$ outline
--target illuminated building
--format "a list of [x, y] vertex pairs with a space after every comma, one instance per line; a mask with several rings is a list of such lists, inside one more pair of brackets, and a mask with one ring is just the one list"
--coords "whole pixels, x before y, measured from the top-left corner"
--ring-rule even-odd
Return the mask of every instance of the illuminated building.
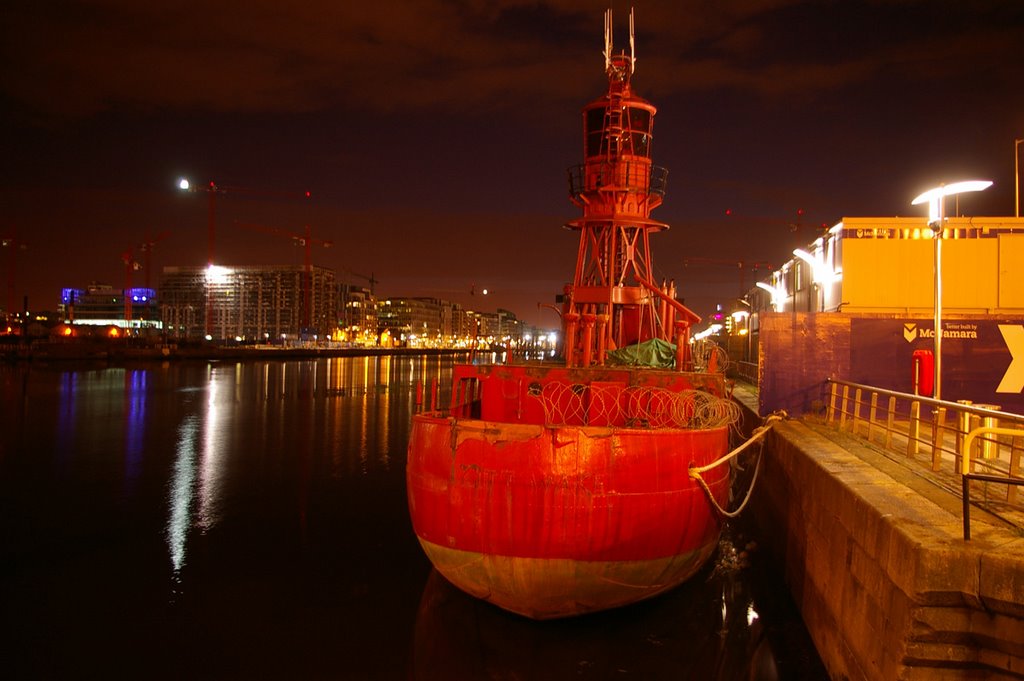
[[385, 337], [395, 341], [419, 346], [450, 347], [464, 346], [479, 338], [492, 342], [513, 338], [518, 341], [522, 336], [522, 324], [511, 311], [503, 310], [492, 312], [481, 312], [464, 309], [460, 304], [430, 297], [394, 297], [377, 302], [377, 320], [379, 332]]
[[381, 333], [387, 332], [391, 338], [406, 343], [415, 343], [425, 338], [436, 339], [442, 336], [445, 331], [442, 324], [444, 309], [452, 304], [435, 298], [395, 297], [378, 302], [377, 312], [378, 326]]
[[[812, 243], [794, 250], [794, 257], [745, 296], [751, 307], [748, 325], [752, 360], [759, 357], [763, 408], [803, 412], [818, 394], [818, 384], [830, 377], [911, 393], [915, 391], [912, 353], [930, 355], [935, 337], [934, 234], [923, 217], [845, 218]], [[1024, 370], [1016, 368], [1024, 361], [1024, 347], [1017, 347], [1024, 336], [1024, 219], [1009, 217], [950, 217], [942, 232], [942, 337], [945, 347], [943, 399], [996, 404], [1019, 413], [1024, 407]]]
[[449, 335], [453, 338], [458, 339], [471, 337], [475, 332], [475, 324], [471, 319], [471, 311], [464, 309], [460, 304], [452, 304], [450, 310], [450, 320]]
[[[62, 288], [59, 310], [66, 321], [74, 324], [85, 325], [129, 327], [135, 329], [161, 329], [160, 311], [156, 290], [148, 288], [116, 289], [109, 285], [94, 282], [84, 288]], [[124, 300], [127, 294], [129, 301]]]
[[376, 345], [378, 337], [377, 301], [372, 291], [368, 288], [342, 283], [339, 288], [342, 304], [340, 325], [343, 333], [343, 340], [362, 345]]
[[160, 290], [161, 296], [160, 311], [169, 338], [200, 338], [204, 333], [208, 303], [210, 310], [210, 336], [214, 339], [236, 339], [259, 342], [316, 338], [327, 339], [338, 329], [338, 291], [333, 270], [316, 266], [311, 266], [309, 329], [303, 329], [306, 272], [304, 266], [176, 267], [163, 267]]
[[[813, 243], [794, 251], [794, 258], [775, 271], [768, 282], [761, 282], [746, 295], [754, 311], [841, 312], [851, 313], [930, 312], [934, 304], [932, 274], [932, 232], [925, 217], [896, 217], [892, 218], [846, 218]], [[948, 219], [943, 237], [946, 253], [943, 258], [947, 290], [942, 298], [952, 313], [973, 314], [1024, 309], [1024, 291], [1020, 279], [1024, 262], [1024, 219], [1006, 218], [961, 217]]]

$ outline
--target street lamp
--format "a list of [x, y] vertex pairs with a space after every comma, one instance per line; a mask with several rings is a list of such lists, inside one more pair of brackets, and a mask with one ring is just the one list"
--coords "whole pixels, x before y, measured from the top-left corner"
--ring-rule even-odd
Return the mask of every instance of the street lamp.
[[1024, 139], [1014, 139], [1015, 153], [1015, 217], [1020, 217], [1020, 200], [1019, 159], [1019, 146], [1024, 140]]
[[910, 204], [915, 205], [927, 202], [929, 206], [928, 223], [933, 232], [934, 256], [934, 366], [933, 398], [941, 400], [941, 350], [942, 328], [941, 322], [942, 310], [942, 288], [941, 247], [943, 234], [945, 197], [962, 193], [986, 190], [993, 182], [985, 180], [972, 180], [941, 185], [925, 192], [916, 197]]
[[787, 293], [783, 288], [777, 288], [764, 282], [756, 282], [756, 287], [760, 288], [766, 291], [770, 294], [770, 301], [774, 311], [781, 311], [784, 304]]

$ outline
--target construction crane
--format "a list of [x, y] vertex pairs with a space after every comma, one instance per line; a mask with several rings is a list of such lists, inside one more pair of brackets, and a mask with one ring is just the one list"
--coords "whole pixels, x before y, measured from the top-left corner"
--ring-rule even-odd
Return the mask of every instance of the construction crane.
[[132, 272], [140, 269], [141, 265], [134, 257], [133, 252], [133, 248], [131, 246], [121, 254], [121, 259], [125, 265], [125, 285], [123, 293], [125, 328], [127, 331], [131, 324], [132, 316]]
[[205, 192], [208, 196], [208, 265], [214, 265], [216, 218], [216, 197], [220, 194], [239, 194], [253, 196], [275, 198], [311, 198], [310, 191], [299, 192], [257, 189], [246, 187], [218, 185], [212, 180], [206, 186], [192, 185], [188, 179], [181, 178], [178, 185], [180, 190], [191, 192]]
[[366, 281], [369, 283], [369, 288], [371, 296], [375, 294], [375, 284], [381, 282], [375, 278], [373, 272], [368, 276], [354, 271], [347, 267], [342, 266], [342, 269], [347, 273], [353, 276]]
[[148, 235], [145, 240], [139, 246], [139, 250], [144, 253], [145, 288], [151, 288], [151, 260], [152, 252], [157, 243], [169, 236], [170, 230], [164, 230], [151, 239]]
[[[735, 213], [732, 209], [725, 209], [725, 215], [727, 219], [739, 222], [749, 222], [758, 223], [775, 226], [784, 226], [788, 228], [790, 232], [802, 232], [805, 226], [803, 222], [804, 214], [804, 209], [797, 209], [796, 212], [795, 222], [788, 218], [739, 214]], [[817, 227], [823, 231], [827, 231], [829, 225], [822, 223]]]
[[692, 264], [699, 265], [728, 266], [737, 268], [739, 272], [739, 297], [742, 298], [747, 292], [745, 281], [745, 274], [748, 269], [755, 273], [758, 269], [773, 270], [774, 268], [771, 263], [765, 262], [753, 262], [735, 259], [726, 259], [703, 257], [688, 257], [683, 259], [683, 266], [688, 267]]
[[16, 261], [18, 251], [22, 251], [27, 250], [27, 245], [18, 237], [16, 228], [11, 228], [10, 233], [2, 238], [2, 247], [7, 249], [8, 259], [7, 306], [6, 312], [8, 316], [14, 316], [16, 289]]
[[304, 302], [303, 321], [303, 328], [309, 328], [312, 305], [312, 274], [311, 247], [314, 243], [325, 248], [333, 245], [332, 241], [312, 237], [310, 225], [305, 225], [302, 233], [281, 227], [235, 221], [235, 226], [241, 228], [248, 229], [291, 239], [295, 244], [304, 248], [303, 298]]
[[[311, 198], [310, 191], [297, 192], [257, 189], [246, 187], [218, 185], [212, 180], [205, 186], [192, 185], [187, 178], [179, 178], [178, 187], [181, 191], [194, 192], [206, 192], [208, 199], [208, 266], [214, 266], [216, 219], [216, 197], [220, 194], [237, 194], [262, 197], [277, 198]], [[207, 292], [207, 299], [204, 334], [210, 335], [212, 320], [212, 309], [213, 297]]]
[[787, 218], [738, 214], [731, 209], [725, 209], [725, 216], [730, 219], [739, 222], [755, 222], [776, 225], [784, 225], [791, 231], [798, 231], [802, 228], [803, 209], [797, 209], [795, 222], [791, 221]]

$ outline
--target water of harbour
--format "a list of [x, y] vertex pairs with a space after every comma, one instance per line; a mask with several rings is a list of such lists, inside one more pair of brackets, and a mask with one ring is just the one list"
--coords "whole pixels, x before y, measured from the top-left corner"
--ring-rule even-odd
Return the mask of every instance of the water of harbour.
[[455, 590], [433, 571], [414, 537], [407, 511], [403, 470], [416, 381], [448, 383], [451, 357], [382, 357], [294, 361], [174, 362], [119, 366], [55, 364], [0, 365], [0, 587], [5, 679], [131, 678], [136, 679], [825, 679], [823, 668], [767, 555], [756, 550], [756, 533], [741, 525], [727, 526], [726, 538], [751, 564], [723, 555], [680, 589], [642, 604], [583, 618], [537, 623], [494, 609]]

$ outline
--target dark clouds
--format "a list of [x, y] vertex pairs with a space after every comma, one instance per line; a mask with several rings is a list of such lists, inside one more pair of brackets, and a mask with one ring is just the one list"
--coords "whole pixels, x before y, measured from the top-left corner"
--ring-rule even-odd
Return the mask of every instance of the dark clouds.
[[[225, 3], [191, 2], [129, 2], [111, 1], [67, 3], [61, 11], [49, 3], [15, 3], [6, 19], [4, 91], [34, 111], [55, 116], [79, 116], [125, 107], [146, 111], [158, 108], [243, 113], [308, 112], [348, 105], [379, 111], [411, 106], [441, 109], [505, 100], [511, 95], [538, 95], [537, 84], [544, 90], [544, 69], [561, 70], [557, 61], [582, 40], [584, 27], [600, 27], [600, 11], [589, 17], [572, 8], [513, 3], [403, 2], [355, 3], [323, 2], [285, 3], [276, 1]], [[565, 82], [548, 92], [563, 90]], [[571, 70], [583, 67], [562, 63]]]
[[[327, 266], [373, 269], [385, 293], [417, 294], [394, 286], [462, 290], [451, 280], [493, 277], [516, 296], [496, 302], [525, 313], [571, 275], [575, 243], [559, 226], [577, 213], [565, 198], [564, 168], [580, 160], [579, 109], [605, 91], [601, 54], [603, 3], [584, 1], [302, 2], [24, 2], [5, 3], [0, 74], [5, 163], [2, 176], [3, 226], [36, 240], [18, 268], [19, 290], [49, 308], [60, 286], [120, 280], [118, 254], [146, 228], [172, 229], [160, 265], [203, 262], [206, 210], [198, 197], [178, 197], [165, 190], [178, 172], [244, 186], [313, 189], [317, 206], [308, 210], [232, 197], [221, 203], [219, 220], [317, 221], [316, 228], [345, 247], [321, 255]], [[670, 169], [669, 197], [656, 216], [675, 227], [652, 244], [664, 275], [691, 281], [694, 271], [680, 268], [685, 255], [777, 261], [812, 234], [789, 231], [798, 207], [807, 226], [851, 215], [912, 213], [907, 201], [928, 183], [978, 174], [997, 183], [973, 208], [978, 213], [1012, 214], [1012, 142], [1024, 134], [1024, 98], [1019, 83], [1023, 67], [1024, 3], [937, 0], [680, 2], [636, 1], [637, 91], [658, 106], [655, 160]], [[274, 258], [282, 246], [222, 229], [224, 258]], [[707, 270], [722, 292], [702, 294], [698, 310], [734, 293], [733, 272]], [[626, 48], [627, 4], [615, 3], [617, 49]]]
[[[12, 2], [5, 8], [3, 91], [40, 115], [80, 116], [118, 108], [200, 110], [243, 113], [306, 112], [353, 104], [384, 112], [398, 108], [508, 107], [519, 97], [542, 99], [559, 96], [574, 102], [592, 94], [582, 87], [595, 80], [586, 57], [600, 52], [602, 2], [481, 2], [441, 0], [365, 3], [252, 1], [231, 3], [95, 0], [78, 2]], [[779, 0], [760, 2], [637, 2], [638, 69], [648, 89], [660, 95], [733, 88], [756, 96], [823, 95], [878, 76], [945, 84], [964, 77], [1001, 81], [1019, 74], [1020, 58], [1012, 58], [1020, 43], [1022, 11], [1018, 3], [885, 0], [857, 2]], [[626, 48], [626, 12], [620, 8], [616, 26], [617, 47]]]

